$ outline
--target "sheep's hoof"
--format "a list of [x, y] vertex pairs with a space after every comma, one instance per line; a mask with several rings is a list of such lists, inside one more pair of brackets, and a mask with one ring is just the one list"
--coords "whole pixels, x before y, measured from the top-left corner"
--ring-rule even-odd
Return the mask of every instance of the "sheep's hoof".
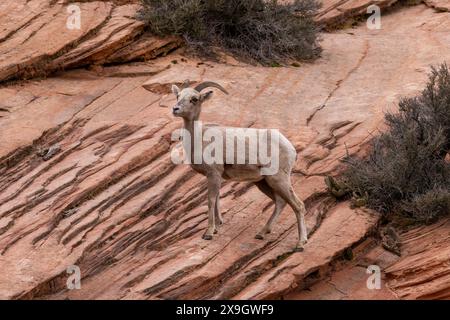
[[218, 233], [218, 229], [215, 229], [214, 232], [214, 234], [217, 234]]
[[297, 245], [294, 250], [296, 252], [303, 252], [304, 250], [304, 246], [307, 242], [307, 240], [302, 240], [304, 241], [300, 241]]
[[212, 240], [213, 238], [213, 236], [209, 234], [205, 234], [201, 237], [205, 240]]
[[264, 236], [263, 235], [258, 233], [257, 235], [256, 233], [255, 239], [264, 240]]
[[303, 249], [305, 248], [301, 247], [298, 246], [294, 248], [294, 252], [302, 252], [305, 250]]

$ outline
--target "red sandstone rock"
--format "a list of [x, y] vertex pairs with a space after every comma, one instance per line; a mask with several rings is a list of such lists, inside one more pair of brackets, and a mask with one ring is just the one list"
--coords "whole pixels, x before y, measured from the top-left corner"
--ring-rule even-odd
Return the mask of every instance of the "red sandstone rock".
[[[21, 0], [4, 0], [0, 6], [1, 27], [0, 32], [0, 82], [12, 79], [29, 78], [50, 74], [56, 71], [94, 64], [100, 64], [152, 59], [181, 45], [179, 38], [160, 39], [149, 35], [142, 37], [144, 24], [134, 18], [140, 6], [132, 1], [95, 1], [76, 3], [68, 3], [64, 1], [36, 0], [29, 1]], [[80, 10], [80, 29], [68, 28], [67, 24], [72, 13], [68, 11], [69, 5], [77, 5]]]
[[[367, 8], [372, 5], [377, 5], [380, 9], [383, 17], [385, 10], [398, 3], [398, 0], [320, 0], [322, 6], [315, 19], [320, 23], [324, 24], [326, 27], [331, 28], [342, 25], [349, 21], [352, 22], [352, 19], [367, 15]], [[424, 3], [429, 6], [434, 8], [439, 11], [450, 11], [450, 2], [447, 0], [423, 0]]]
[[[135, 16], [140, 6], [137, 1], [95, 1], [75, 3], [65, 1], [37, 0], [4, 0], [0, 5], [0, 15], [2, 19], [0, 33], [0, 82], [13, 79], [31, 78], [48, 75], [56, 71], [96, 64], [100, 65], [133, 61], [143, 61], [164, 55], [182, 44], [181, 38], [169, 37], [162, 39], [143, 33], [144, 26], [142, 22], [136, 20]], [[366, 14], [368, 6], [375, 4], [382, 8], [389, 7], [398, 0], [322, 0], [322, 7], [317, 15], [317, 21], [331, 27], [342, 24], [351, 19]], [[69, 5], [75, 4], [80, 7], [81, 29], [70, 29], [66, 26], [71, 13], [67, 11]], [[449, 7], [447, 0], [425, 0], [427, 4], [439, 10], [448, 11]]]
[[447, 0], [424, 0], [425, 3], [430, 6], [440, 11], [450, 11], [450, 2]]
[[[352, 249], [353, 258], [348, 262], [349, 258], [335, 261], [333, 265], [332, 271], [329, 275], [325, 274], [322, 280], [314, 284], [307, 290], [297, 290], [288, 295], [286, 299], [297, 299], [301, 300], [310, 299], [339, 300], [387, 300], [398, 299], [395, 293], [389, 289], [385, 273], [385, 269], [397, 261], [399, 257], [385, 250], [369, 237], [368, 239]], [[373, 274], [368, 272], [369, 267], [375, 265], [380, 267], [381, 274], [380, 283], [380, 288], [369, 287], [367, 284], [370, 276]]]
[[321, 0], [322, 6], [316, 18], [317, 21], [329, 27], [344, 24], [347, 20], [351, 20], [351, 18], [356, 17], [363, 16], [367, 14], [367, 8], [372, 5], [376, 5], [382, 9], [389, 7], [399, 0]]
[[[418, 5], [383, 17], [383, 30], [368, 30], [363, 23], [350, 34], [345, 30], [323, 35], [323, 57], [299, 68], [265, 68], [239, 64], [199, 63], [175, 54], [149, 62], [131, 65], [68, 71], [47, 79], [28, 81], [0, 88], [0, 263], [0, 298], [160, 299], [177, 298], [286, 298], [328, 273], [344, 251], [360, 242], [377, 224], [378, 216], [372, 212], [350, 209], [347, 203], [336, 204], [325, 192], [324, 175], [335, 172], [346, 152], [356, 153], [382, 124], [383, 112], [395, 106], [400, 96], [415, 94], [423, 88], [430, 65], [450, 60], [449, 15]], [[231, 93], [228, 97], [218, 93], [204, 108], [201, 119], [205, 122], [218, 122], [228, 125], [278, 128], [293, 141], [300, 155], [293, 178], [295, 189], [307, 205], [307, 223], [311, 236], [303, 253], [292, 253], [296, 237], [295, 216], [286, 208], [272, 232], [264, 242], [253, 238], [272, 212], [270, 201], [251, 184], [227, 182], [222, 189], [222, 207], [225, 223], [211, 242], [200, 238], [206, 226], [206, 186], [204, 178], [185, 166], [175, 166], [170, 159], [170, 151], [177, 143], [170, 141], [170, 135], [182, 122], [172, 118], [168, 108], [174, 101], [168, 94], [171, 83], [182, 83], [187, 77], [193, 81], [217, 80]], [[448, 282], [444, 255], [436, 259], [406, 246], [409, 256], [388, 268], [389, 287], [401, 297], [443, 297]], [[64, 53], [71, 66], [97, 62], [118, 43], [125, 45], [109, 57], [133, 57], [132, 46], [125, 35], [116, 33], [115, 18], [102, 25], [110, 37], [97, 34], [94, 39], [110, 39], [101, 46], [88, 42], [74, 48], [84, 58], [79, 60], [77, 54]], [[82, 274], [81, 290], [66, 290], [67, 266], [78, 264]], [[36, 47], [33, 58], [22, 63], [31, 66], [49, 52], [59, 52], [65, 41], [48, 46]], [[91, 27], [103, 23], [110, 14], [110, 5], [88, 2], [99, 9], [97, 16], [91, 15]], [[411, 276], [410, 268], [420, 269], [423, 263], [441, 272], [437, 278], [420, 271], [417, 279]], [[16, 65], [3, 61], [2, 73], [7, 79]], [[135, 48], [145, 56], [148, 38], [142, 37]], [[0, 50], [7, 50], [6, 43], [21, 36], [13, 32], [13, 36], [0, 44]], [[44, 160], [41, 152], [53, 148], [58, 151]], [[118, 25], [128, 20], [117, 16]], [[432, 281], [429, 286], [423, 285], [422, 279]], [[34, 18], [31, 27], [43, 17]]]
[[402, 258], [386, 270], [389, 281], [389, 287], [397, 293], [400, 298], [407, 299], [450, 299], [450, 249], [449, 245], [450, 241], [450, 219], [444, 219], [435, 224], [414, 229], [401, 235], [402, 245]]

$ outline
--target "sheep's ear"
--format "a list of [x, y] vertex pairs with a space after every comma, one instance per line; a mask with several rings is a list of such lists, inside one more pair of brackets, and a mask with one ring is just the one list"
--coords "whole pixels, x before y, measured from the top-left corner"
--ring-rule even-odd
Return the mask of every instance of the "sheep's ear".
[[179, 95], [179, 91], [180, 91], [179, 87], [175, 85], [172, 85], [172, 92], [176, 95], [174, 96], [178, 96]]
[[209, 91], [205, 93], [200, 95], [200, 101], [203, 102], [209, 99], [213, 95], [213, 91]]

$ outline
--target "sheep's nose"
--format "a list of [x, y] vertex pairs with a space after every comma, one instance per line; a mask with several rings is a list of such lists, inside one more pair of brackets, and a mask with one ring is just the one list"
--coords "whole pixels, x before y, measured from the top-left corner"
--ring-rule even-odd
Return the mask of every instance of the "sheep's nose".
[[180, 108], [176, 106], [174, 107], [173, 108], [173, 113], [177, 113], [180, 109]]

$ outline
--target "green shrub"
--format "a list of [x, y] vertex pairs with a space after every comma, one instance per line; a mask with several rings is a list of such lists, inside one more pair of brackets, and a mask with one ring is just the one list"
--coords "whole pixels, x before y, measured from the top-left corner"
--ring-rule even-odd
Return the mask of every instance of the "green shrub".
[[416, 220], [421, 221], [427, 223], [435, 221], [438, 217], [450, 213], [450, 191], [448, 189], [442, 188], [431, 189], [423, 194], [419, 194], [415, 196], [409, 201], [407, 201], [403, 204], [402, 209], [411, 216], [413, 216]]
[[352, 158], [346, 159], [348, 166], [344, 174], [344, 179], [352, 191], [358, 195], [368, 194], [368, 206], [386, 214], [399, 213], [420, 222], [432, 222], [439, 216], [450, 213], [450, 163], [446, 160], [446, 156], [450, 149], [450, 76], [448, 66], [444, 64], [437, 68], [433, 68], [427, 85], [420, 96], [402, 99], [399, 104], [399, 113], [395, 114], [388, 113], [385, 117], [388, 130], [372, 140], [370, 153], [364, 159]]
[[157, 35], [175, 35], [182, 36], [193, 51], [203, 55], [215, 55], [213, 47], [219, 47], [239, 58], [252, 62], [256, 61], [266, 65], [292, 59], [299, 60], [308, 60], [316, 58], [321, 52], [317, 42], [318, 30], [313, 20], [314, 15], [319, 7], [317, 0], [296, 0], [289, 4], [281, 4], [276, 0], [142, 0], [143, 7], [137, 16], [146, 23], [149, 31]]

